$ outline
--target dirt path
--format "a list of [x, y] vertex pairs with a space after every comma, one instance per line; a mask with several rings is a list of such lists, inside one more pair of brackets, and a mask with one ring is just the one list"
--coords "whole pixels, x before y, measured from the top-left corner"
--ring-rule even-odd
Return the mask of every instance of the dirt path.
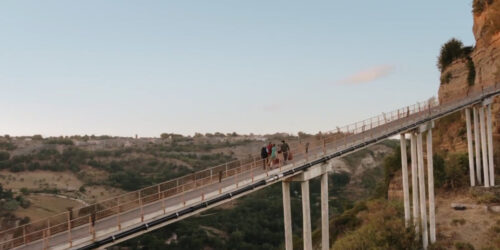
[[[455, 244], [460, 242], [465, 243], [469, 243], [476, 249], [500, 249], [500, 231], [495, 231], [495, 228], [500, 229], [500, 214], [488, 211], [486, 205], [477, 203], [470, 195], [467, 190], [463, 190], [452, 193], [440, 193], [436, 195], [436, 221], [438, 241], [450, 249], [455, 249]], [[464, 204], [468, 207], [464, 210], [454, 210], [451, 206], [452, 203], [457, 203]]]

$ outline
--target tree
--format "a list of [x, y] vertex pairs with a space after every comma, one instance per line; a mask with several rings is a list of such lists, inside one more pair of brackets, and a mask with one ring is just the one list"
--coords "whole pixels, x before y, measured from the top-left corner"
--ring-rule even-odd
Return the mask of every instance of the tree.
[[43, 139], [42, 135], [36, 134], [38, 135], [33, 135], [32, 138], [34, 140], [43, 140]]
[[10, 159], [10, 155], [9, 153], [4, 151], [0, 151], [0, 161], [10, 160], [8, 159]]
[[455, 60], [463, 57], [464, 55], [464, 49], [463, 51], [464, 46], [462, 42], [457, 39], [453, 38], [448, 41], [441, 47], [440, 54], [438, 58], [438, 65], [437, 65], [441, 72], [443, 72], [445, 68], [449, 65]]

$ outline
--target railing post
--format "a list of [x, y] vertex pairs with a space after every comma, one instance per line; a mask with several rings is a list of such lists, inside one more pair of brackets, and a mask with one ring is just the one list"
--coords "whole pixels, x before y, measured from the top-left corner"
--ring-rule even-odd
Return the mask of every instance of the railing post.
[[214, 169], [210, 168], [210, 185], [213, 181], [213, 170]]
[[118, 230], [121, 230], [121, 222], [120, 218], [121, 212], [121, 208], [120, 203], [118, 198], [117, 197], [116, 202], [118, 211], [117, 214], [117, 222]]
[[257, 158], [253, 157], [253, 166], [251, 166], [251, 172], [252, 180], [252, 184], [254, 181], [254, 170], [257, 166], [256, 159]]
[[159, 184], [157, 185], [158, 199], [160, 200], [161, 199], [161, 195], [160, 186]]
[[47, 249], [46, 244], [47, 243], [46, 240], [46, 230], [44, 229], [42, 230], [43, 248], [44, 250]]
[[71, 211], [72, 210], [68, 211], [67, 219], [68, 227], [68, 238], [69, 246], [72, 247], [72, 243], [71, 226]]
[[26, 240], [26, 225], [27, 224], [23, 225], [23, 244], [25, 245], [27, 243]]
[[238, 184], [237, 179], [238, 173], [235, 169], [234, 180], [235, 178], [235, 184], [236, 188], [238, 188]]
[[48, 231], [47, 242], [47, 246], [50, 246], [50, 242], [51, 230], [50, 232], [51, 227], [50, 223], [50, 219], [47, 219], [47, 225], [48, 223], [47, 231], [48, 229], [47, 233]]
[[141, 191], [138, 191], [139, 202], [141, 217], [141, 222], [144, 222], [144, 215], [143, 211], [142, 196]]
[[181, 192], [182, 196], [183, 205], [185, 208], [186, 204], [184, 190], [185, 184], [183, 184], [182, 187], [182, 194]]

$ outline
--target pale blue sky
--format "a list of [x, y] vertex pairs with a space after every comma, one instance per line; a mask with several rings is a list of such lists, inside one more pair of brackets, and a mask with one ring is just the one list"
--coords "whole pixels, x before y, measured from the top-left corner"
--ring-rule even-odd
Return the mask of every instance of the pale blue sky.
[[[158, 136], [163, 132], [190, 134], [197, 132], [236, 132], [240, 133], [315, 132], [328, 130], [437, 95], [440, 75], [435, 65], [440, 46], [453, 36], [468, 44], [473, 45], [471, 0], [409, 1], [392, 0], [378, 1], [139, 1], [36, 1], [6, 0], [0, 2], [0, 88], [0, 134], [22, 135], [41, 134], [45, 136], [83, 134], [104, 134], [126, 136]], [[377, 76], [363, 82], [359, 77], [371, 73]]]

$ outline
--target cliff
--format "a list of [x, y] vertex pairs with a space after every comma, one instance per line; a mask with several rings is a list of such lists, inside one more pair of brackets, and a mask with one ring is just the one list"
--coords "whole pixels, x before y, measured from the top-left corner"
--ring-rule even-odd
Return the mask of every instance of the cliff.
[[[500, 0], [486, 1], [474, 0], [473, 7], [474, 7], [473, 16], [474, 21], [473, 32], [476, 42], [475, 46], [467, 57], [456, 59], [442, 70], [441, 79], [441, 83], [438, 94], [440, 103], [445, 103], [455, 99], [464, 98], [469, 92], [479, 91], [483, 88], [496, 84], [500, 84]], [[455, 117], [441, 120], [436, 123], [436, 128], [439, 132], [434, 134], [434, 143], [437, 151], [467, 152], [467, 148], [465, 130], [460, 128], [465, 128], [465, 117], [463, 113]], [[500, 132], [500, 99], [498, 96], [494, 101], [492, 108], [495, 143], [499, 142]]]

